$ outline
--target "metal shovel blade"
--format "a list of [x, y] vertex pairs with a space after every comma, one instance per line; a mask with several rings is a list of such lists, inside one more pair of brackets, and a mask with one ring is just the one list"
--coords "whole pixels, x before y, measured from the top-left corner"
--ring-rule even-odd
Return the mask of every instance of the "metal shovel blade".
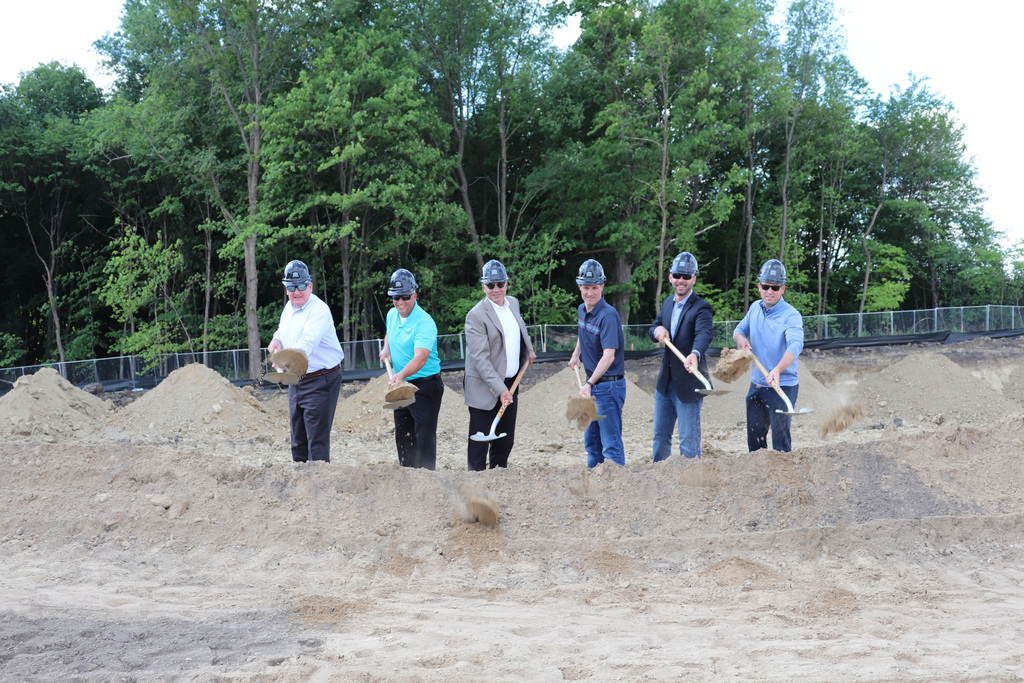
[[388, 410], [393, 410], [405, 407], [415, 402], [415, 398], [414, 397], [410, 398], [402, 399], [399, 400], [386, 402], [383, 407]]
[[803, 408], [799, 410], [788, 410], [776, 409], [775, 413], [790, 415], [798, 415], [805, 414], [813, 412], [813, 409], [809, 408]]
[[809, 408], [803, 408], [798, 411], [796, 410], [788, 396], [778, 388], [774, 387], [777, 392], [786, 404], [788, 410], [776, 409], [775, 413], [790, 415], [799, 415], [813, 412], [813, 409]]
[[270, 382], [281, 384], [290, 385], [298, 383], [299, 377], [294, 374], [286, 372], [271, 372], [264, 375], [264, 380]]
[[496, 440], [507, 436], [507, 433], [495, 434], [490, 434], [486, 435], [481, 432], [477, 432], [476, 434], [470, 436], [470, 439], [476, 441], [487, 441]]

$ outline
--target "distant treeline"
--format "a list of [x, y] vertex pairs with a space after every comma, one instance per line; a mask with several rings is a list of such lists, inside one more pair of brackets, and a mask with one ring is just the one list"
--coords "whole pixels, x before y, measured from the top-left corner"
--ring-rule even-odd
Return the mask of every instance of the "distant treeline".
[[[774, 4], [757, 0], [665, 0], [660, 2], [436, 0], [390, 3], [338, 0], [134, 0], [126, 4], [120, 29], [95, 43], [117, 78], [111, 92], [103, 92], [75, 66], [43, 64], [0, 91], [0, 271], [5, 291], [0, 318], [0, 366], [113, 355], [249, 347], [255, 369], [283, 304], [281, 269], [293, 257], [307, 261], [346, 341], [382, 336], [388, 274], [400, 266], [413, 270], [442, 333], [460, 331], [466, 311], [480, 298], [479, 269], [491, 257], [504, 261], [528, 323], [572, 323], [578, 295], [572, 278], [583, 259], [598, 258], [608, 273], [607, 297], [626, 323], [648, 322], [668, 289], [665, 272], [676, 252], [691, 251], [701, 263], [697, 291], [714, 304], [717, 319], [738, 319], [755, 295], [750, 281], [766, 258], [782, 258], [789, 270], [788, 299], [806, 315], [980, 304], [1020, 304], [1024, 295], [1024, 245], [1006, 251], [983, 211], [984, 201], [953, 105], [916, 77], [884, 94], [872, 93], [844, 53], [842, 29], [827, 0], [792, 1], [780, 26], [770, 22]], [[582, 15], [581, 34], [572, 46], [559, 50], [549, 36], [568, 14]]]

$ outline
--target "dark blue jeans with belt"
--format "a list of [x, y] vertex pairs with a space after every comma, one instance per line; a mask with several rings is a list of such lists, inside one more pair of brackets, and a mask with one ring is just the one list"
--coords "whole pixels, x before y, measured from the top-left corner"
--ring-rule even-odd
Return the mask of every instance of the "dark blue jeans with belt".
[[[790, 429], [792, 416], [776, 412], [776, 410], [788, 410], [784, 400], [770, 387], [762, 387], [751, 383], [746, 402], [748, 450], [753, 451], [767, 448], [767, 435], [770, 427], [772, 438], [772, 446], [774, 450], [788, 452], [792, 450]], [[780, 387], [795, 406], [798, 393], [798, 385]]]

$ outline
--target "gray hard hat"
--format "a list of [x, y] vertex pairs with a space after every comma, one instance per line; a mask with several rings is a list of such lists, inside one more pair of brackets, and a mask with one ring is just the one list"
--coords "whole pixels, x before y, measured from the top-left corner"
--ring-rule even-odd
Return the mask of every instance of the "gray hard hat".
[[758, 276], [758, 281], [769, 284], [786, 284], [786, 270], [784, 265], [778, 259], [772, 259], [765, 262], [762, 266]]
[[699, 272], [697, 260], [690, 252], [682, 252], [676, 256], [671, 266], [670, 273], [675, 274], [680, 274], [695, 275]]
[[311, 273], [305, 263], [299, 260], [292, 260], [285, 266], [282, 283], [287, 286], [296, 286], [310, 283], [312, 279]]
[[391, 275], [387, 294], [391, 296], [405, 295], [414, 293], [418, 287], [415, 278], [411, 272], [405, 269], [398, 269]]
[[601, 284], [606, 281], [604, 270], [600, 263], [594, 259], [588, 259], [580, 266], [576, 281], [577, 285], [592, 285]]
[[491, 259], [483, 267], [482, 272], [481, 283], [499, 283], [508, 281], [508, 274], [504, 266], [500, 261]]

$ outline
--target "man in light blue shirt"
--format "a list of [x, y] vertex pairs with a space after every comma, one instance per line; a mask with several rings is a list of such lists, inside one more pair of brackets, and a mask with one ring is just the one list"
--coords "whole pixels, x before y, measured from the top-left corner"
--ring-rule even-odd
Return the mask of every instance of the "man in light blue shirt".
[[331, 312], [327, 304], [312, 292], [313, 278], [307, 266], [302, 261], [294, 260], [286, 265], [283, 281], [289, 302], [282, 312], [278, 327], [268, 347], [268, 352], [272, 354], [284, 348], [303, 350], [308, 360], [308, 368], [297, 384], [289, 385], [289, 415], [292, 458], [297, 462], [316, 460], [330, 462], [330, 435], [342, 380], [340, 366], [345, 354], [340, 345]]
[[749, 349], [768, 370], [767, 378], [755, 365], [752, 370], [750, 389], [746, 398], [748, 450], [752, 452], [767, 447], [767, 435], [770, 427], [772, 435], [772, 447], [778, 451], [791, 451], [791, 416], [776, 412], [777, 408], [785, 411], [788, 407], [772, 387], [779, 386], [795, 406], [798, 393], [798, 358], [804, 346], [804, 333], [802, 315], [783, 298], [786, 288], [786, 269], [780, 261], [773, 259], [764, 263], [758, 276], [761, 300], [752, 304], [734, 332], [734, 340], [740, 350]]
[[390, 356], [395, 373], [388, 385], [393, 386], [404, 380], [418, 387], [414, 404], [394, 410], [395, 438], [399, 461], [402, 466], [436, 469], [436, 430], [444, 388], [440, 375], [440, 363], [437, 347], [438, 329], [433, 319], [417, 302], [417, 284], [412, 272], [400, 268], [390, 277], [388, 293], [392, 298], [394, 307], [388, 312], [386, 320], [386, 334], [380, 355], [381, 361]]

